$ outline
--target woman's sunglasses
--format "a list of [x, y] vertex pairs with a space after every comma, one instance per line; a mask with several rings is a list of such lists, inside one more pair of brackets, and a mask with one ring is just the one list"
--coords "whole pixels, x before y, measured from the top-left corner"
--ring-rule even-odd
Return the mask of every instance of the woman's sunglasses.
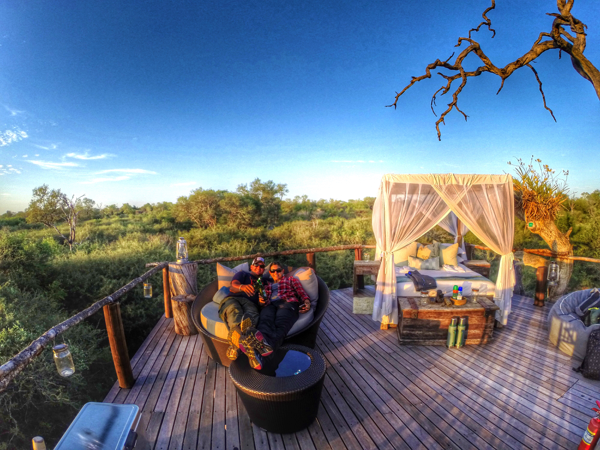
[[280, 273], [284, 270], [280, 268], [278, 269], [270, 269], [270, 273]]

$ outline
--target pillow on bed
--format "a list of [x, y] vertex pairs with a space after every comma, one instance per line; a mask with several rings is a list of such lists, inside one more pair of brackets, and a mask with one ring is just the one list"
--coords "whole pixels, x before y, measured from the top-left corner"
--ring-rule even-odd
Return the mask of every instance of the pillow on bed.
[[394, 261], [395, 265], [399, 267], [408, 265], [408, 256], [417, 257], [417, 252], [418, 244], [416, 241], [409, 244], [401, 249], [394, 252]]
[[439, 257], [434, 257], [427, 259], [422, 259], [417, 257], [413, 257], [409, 256], [408, 259], [408, 266], [415, 269], [420, 270], [439, 270], [440, 266], [439, 265]]
[[458, 248], [459, 248], [458, 243], [456, 243], [444, 248], [444, 244], [440, 244], [440, 252], [439, 261], [440, 267], [447, 265], [458, 266], [457, 256]]
[[233, 268], [229, 268], [218, 263], [216, 265], [218, 284], [218, 289], [221, 289], [223, 287], [230, 287], [231, 285], [232, 279], [235, 274], [240, 271], [244, 271], [249, 272], [249, 267], [248, 263], [244, 263], [237, 266]]
[[433, 240], [433, 243], [428, 245], [420, 245], [417, 252], [417, 257], [421, 259], [429, 259], [435, 257], [439, 257], [439, 242]]

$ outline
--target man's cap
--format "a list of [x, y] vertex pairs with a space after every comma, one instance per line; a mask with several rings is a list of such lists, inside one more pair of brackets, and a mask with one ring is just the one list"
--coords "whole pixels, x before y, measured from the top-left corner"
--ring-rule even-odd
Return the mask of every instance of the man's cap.
[[260, 263], [265, 263], [265, 261], [263, 257], [255, 257], [253, 261], [252, 260], [252, 265], [258, 265]]

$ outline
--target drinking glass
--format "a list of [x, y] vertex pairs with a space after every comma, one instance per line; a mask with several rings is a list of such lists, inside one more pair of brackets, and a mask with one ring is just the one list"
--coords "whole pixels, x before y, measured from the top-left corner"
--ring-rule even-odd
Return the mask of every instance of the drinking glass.
[[479, 293], [479, 288], [473, 287], [472, 290], [472, 301], [473, 303], [477, 303], [477, 297]]
[[152, 296], [152, 287], [151, 283], [144, 283], [143, 288], [144, 297], [147, 298], [151, 298]]
[[369, 261], [370, 259], [370, 254], [365, 252], [364, 254], [363, 252], [363, 260], [365, 261]]

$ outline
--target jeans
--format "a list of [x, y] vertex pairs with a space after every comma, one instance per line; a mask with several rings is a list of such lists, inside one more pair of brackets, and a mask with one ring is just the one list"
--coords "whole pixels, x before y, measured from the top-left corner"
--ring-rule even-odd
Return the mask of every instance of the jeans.
[[299, 317], [299, 303], [295, 302], [277, 301], [263, 307], [260, 313], [260, 318], [258, 328], [266, 338], [269, 345], [276, 350], [282, 344], [287, 334]]

